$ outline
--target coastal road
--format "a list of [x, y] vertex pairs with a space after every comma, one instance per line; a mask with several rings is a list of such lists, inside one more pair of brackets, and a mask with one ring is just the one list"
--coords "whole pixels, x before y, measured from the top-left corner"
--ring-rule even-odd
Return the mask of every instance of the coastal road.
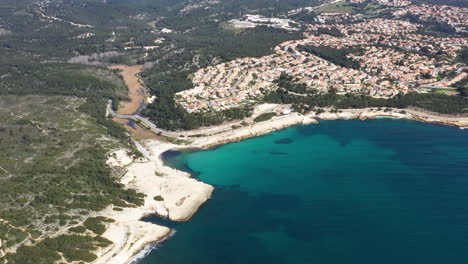
[[112, 100], [108, 100], [107, 108], [106, 112], [107, 116], [110, 116], [123, 119], [131, 119], [142, 123], [149, 129], [157, 134], [160, 134], [173, 137], [179, 137], [180, 133], [176, 133], [162, 129], [156, 127], [151, 121], [144, 117], [137, 115], [129, 115], [119, 114], [112, 110]]
[[203, 127], [198, 129], [186, 131], [181, 131], [175, 132], [169, 131], [156, 127], [156, 125], [146, 118], [138, 115], [125, 115], [116, 113], [112, 108], [112, 102], [113, 101], [109, 100], [107, 106], [106, 112], [106, 116], [110, 116], [118, 118], [127, 119], [131, 119], [137, 122], [141, 123], [146, 127], [155, 133], [160, 135], [179, 138], [183, 137], [187, 137], [201, 135], [208, 136], [212, 135], [217, 134], [231, 130], [233, 125], [240, 126], [242, 121], [250, 122], [251, 123], [255, 117], [265, 112], [268, 112], [272, 110], [264, 111], [260, 111], [255, 114], [247, 119], [228, 122], [221, 125], [210, 127]]
[[[106, 116], [110, 116], [118, 118], [131, 119], [143, 124], [146, 127], [158, 135], [180, 138], [200, 135], [209, 136], [232, 130], [232, 126], [236, 125], [237, 126], [241, 125], [241, 121], [234, 121], [211, 127], [205, 127], [188, 131], [181, 131], [175, 132], [169, 131], [159, 128], [149, 120], [147, 118], [137, 115], [124, 115], [113, 112], [112, 106], [112, 101], [109, 99], [107, 107], [107, 112]], [[457, 122], [468, 123], [468, 116], [449, 116], [430, 112], [419, 109], [392, 109], [393, 111], [397, 112], [404, 110], [409, 114], [425, 120], [430, 120], [434, 122]], [[266, 112], [274, 111], [274, 108], [261, 111], [255, 111], [254, 115], [244, 120], [249, 123], [253, 122], [254, 117]], [[365, 109], [341, 109], [349, 113], [360, 114], [367, 111], [371, 111], [369, 107]], [[308, 115], [309, 117], [316, 118], [316, 115]]]

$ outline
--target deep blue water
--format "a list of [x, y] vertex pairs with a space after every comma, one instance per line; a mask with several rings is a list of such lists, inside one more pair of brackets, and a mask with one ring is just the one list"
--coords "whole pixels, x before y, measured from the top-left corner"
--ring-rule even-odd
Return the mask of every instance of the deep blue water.
[[415, 264], [468, 263], [468, 130], [401, 120], [379, 120], [324, 121], [317, 125], [299, 126], [206, 151], [166, 154], [167, 162], [173, 166], [191, 171], [200, 179], [216, 187], [213, 196], [189, 222], [174, 224], [176, 234], [140, 262], [140, 264], [181, 264], [258, 263], [281, 264], [288, 263], [351, 264]]

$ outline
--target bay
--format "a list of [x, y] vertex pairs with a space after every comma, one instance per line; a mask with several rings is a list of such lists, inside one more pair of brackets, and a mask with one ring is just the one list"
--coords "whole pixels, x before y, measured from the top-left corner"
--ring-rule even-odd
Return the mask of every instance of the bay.
[[316, 125], [295, 127], [204, 151], [165, 154], [166, 162], [170, 165], [190, 172], [202, 181], [216, 186], [213, 196], [189, 222], [173, 224], [176, 234], [142, 260], [139, 264], [220, 263], [317, 263], [321, 264], [354, 263], [364, 264], [383, 263], [465, 263], [468, 259], [468, 131], [455, 128], [402, 120], [377, 119], [368, 121], [350, 120], [323, 121]]

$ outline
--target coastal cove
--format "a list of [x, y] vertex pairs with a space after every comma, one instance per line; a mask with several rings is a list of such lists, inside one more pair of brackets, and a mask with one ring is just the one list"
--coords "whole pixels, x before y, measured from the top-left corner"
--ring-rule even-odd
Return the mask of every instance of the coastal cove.
[[0, 0], [0, 205], [0, 264], [369, 264], [468, 264], [468, 0], [79, 0]]
[[[262, 104], [255, 106], [252, 116], [239, 120], [235, 120], [218, 125], [185, 131], [168, 131], [158, 127], [150, 120], [138, 114], [124, 115], [114, 112], [110, 100], [107, 105], [107, 115], [122, 119], [132, 138], [132, 142], [143, 156], [139, 158], [129, 157], [126, 150], [122, 149], [109, 153], [108, 164], [115, 169], [126, 171], [120, 181], [125, 186], [136, 190], [146, 195], [144, 206], [116, 211], [111, 207], [99, 214], [114, 219], [103, 236], [113, 242], [112, 246], [96, 253], [99, 257], [93, 264], [109, 263], [122, 264], [134, 263], [153, 248], [158, 248], [161, 241], [170, 241], [184, 223], [174, 224], [170, 221], [181, 222], [190, 220], [204, 203], [212, 197], [214, 186], [196, 178], [197, 173], [167, 166], [161, 158], [163, 153], [172, 150], [184, 151], [211, 148], [234, 142], [238, 142], [249, 138], [262, 136], [272, 132], [294, 127], [315, 124], [329, 120], [368, 120], [384, 118], [409, 120], [464, 128], [468, 126], [468, 117], [464, 115], [450, 116], [413, 108], [404, 109], [384, 108], [343, 109], [338, 111], [326, 107], [322, 112], [310, 112], [306, 114], [295, 112], [273, 116], [268, 120], [257, 122], [256, 117], [290, 107], [290, 105], [272, 104]], [[158, 215], [169, 220], [154, 217], [155, 221], [148, 221], [152, 215]], [[272, 151], [272, 155], [284, 155], [282, 151]], [[132, 99], [129, 103], [142, 101]]]
[[[109, 154], [108, 165], [117, 170], [126, 171], [118, 181], [128, 188], [134, 189], [147, 195], [143, 206], [116, 211], [111, 207], [99, 214], [114, 219], [103, 236], [113, 242], [112, 246], [97, 252], [98, 258], [93, 264], [116, 263], [136, 263], [153, 249], [160, 247], [161, 243], [165, 245], [178, 237], [180, 229], [193, 224], [181, 222], [190, 220], [204, 203], [211, 198], [214, 190], [214, 198], [225, 191], [218, 183], [212, 182], [190, 166], [179, 166], [175, 163], [166, 164], [163, 159], [170, 153], [181, 151], [185, 154], [177, 157], [184, 164], [189, 152], [195, 151], [194, 156], [201, 150], [217, 151], [241, 141], [240, 145], [279, 133], [284, 133], [316, 123], [319, 128], [333, 120], [346, 123], [345, 119], [360, 123], [374, 122], [380, 119], [400, 119], [404, 122], [421, 123], [430, 123], [434, 126], [443, 125], [448, 129], [464, 128], [468, 126], [468, 116], [464, 115], [453, 116], [434, 113], [422, 109], [412, 108], [403, 109], [393, 108], [384, 108], [343, 109], [338, 111], [328, 107], [320, 112], [311, 112], [304, 114], [293, 112], [273, 115], [270, 119], [262, 121], [256, 119], [262, 115], [276, 113], [282, 109], [288, 109], [292, 105], [274, 104], [261, 104], [254, 107], [252, 116], [243, 119], [226, 122], [218, 125], [185, 131], [168, 131], [157, 126], [150, 120], [140, 115], [139, 111], [145, 106], [145, 101], [140, 98], [144, 94], [137, 82], [133, 82], [140, 93], [131, 93], [129, 88], [129, 105], [133, 106], [132, 115], [121, 114], [120, 110], [113, 112], [112, 101], [108, 101], [106, 115], [123, 124], [130, 134], [134, 145], [142, 155], [140, 158], [130, 157], [125, 149], [116, 150]], [[274, 143], [281, 145], [290, 145], [294, 140], [283, 138]], [[270, 154], [278, 157], [287, 156], [288, 152], [272, 150]], [[138, 74], [132, 72], [124, 75], [124, 79], [139, 79]], [[258, 262], [271, 257], [259, 255], [260, 259], [250, 260]], [[387, 130], [375, 132], [384, 137]], [[275, 200], [276, 194], [265, 198]], [[221, 168], [217, 172], [216, 177], [225, 169]], [[199, 262], [213, 261], [202, 258]], [[239, 203], [227, 206], [235, 208]], [[233, 182], [233, 186], [241, 186], [237, 183]], [[267, 159], [261, 163], [269, 164]], [[253, 156], [252, 161], [260, 157]], [[168, 262], [172, 263], [171, 259], [167, 257]], [[185, 235], [193, 235], [190, 231]], [[249, 168], [244, 174], [250, 173]], [[289, 171], [283, 173], [288, 176]], [[204, 223], [211, 222], [204, 219]], [[256, 210], [253, 206], [249, 209]]]
[[175, 234], [138, 263], [315, 263], [426, 263], [462, 263], [468, 256], [466, 252], [468, 211], [464, 206], [468, 201], [468, 145], [467, 130], [406, 120], [375, 119], [366, 121], [353, 120], [322, 121], [318, 124], [296, 126], [250, 139], [202, 151], [183, 151], [178, 155], [163, 154], [167, 164], [190, 173], [202, 182], [215, 186], [212, 198], [187, 222], [174, 225]]

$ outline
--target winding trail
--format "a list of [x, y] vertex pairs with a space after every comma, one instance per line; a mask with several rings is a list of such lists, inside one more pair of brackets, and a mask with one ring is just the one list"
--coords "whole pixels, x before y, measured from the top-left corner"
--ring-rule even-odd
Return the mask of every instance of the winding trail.
[[4, 171], [5, 173], [9, 173], [9, 171], [8, 171], [2, 167], [0, 165], [0, 169]]

